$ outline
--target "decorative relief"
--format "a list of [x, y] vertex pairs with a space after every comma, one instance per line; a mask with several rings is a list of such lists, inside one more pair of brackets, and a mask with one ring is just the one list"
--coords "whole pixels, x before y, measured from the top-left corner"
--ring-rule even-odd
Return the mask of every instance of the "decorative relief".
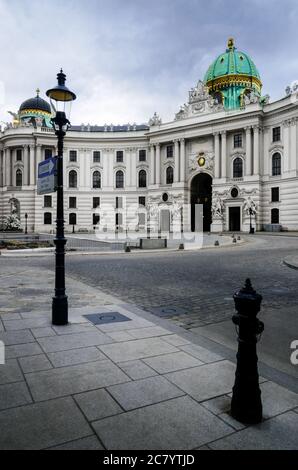
[[[214, 159], [215, 157], [214, 152], [208, 151], [205, 152], [203, 151], [190, 156], [189, 163], [189, 167], [190, 171], [194, 171], [199, 169], [213, 171], [214, 165]], [[203, 165], [200, 163], [203, 158], [205, 161]]]
[[199, 80], [196, 86], [189, 91], [188, 103], [183, 105], [175, 116], [175, 120], [179, 120], [198, 115], [208, 113], [215, 112], [223, 110], [223, 105], [211, 96], [208, 91], [208, 87], [200, 80]]
[[256, 215], [258, 210], [257, 207], [257, 206], [253, 199], [249, 196], [245, 201], [243, 206], [243, 210], [247, 215], [251, 215], [255, 216]]
[[222, 220], [224, 216], [224, 203], [222, 199], [219, 195], [220, 194], [215, 192], [212, 199], [212, 206], [211, 210], [212, 212], [212, 216], [213, 220]]

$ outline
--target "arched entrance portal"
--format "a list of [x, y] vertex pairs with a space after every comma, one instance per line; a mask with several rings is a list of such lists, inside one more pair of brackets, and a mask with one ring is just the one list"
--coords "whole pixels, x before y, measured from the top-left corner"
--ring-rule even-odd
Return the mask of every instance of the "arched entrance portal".
[[196, 211], [198, 215], [198, 213], [195, 209], [196, 204], [203, 204], [203, 231], [210, 231], [210, 228], [212, 220], [211, 216], [212, 194], [212, 180], [211, 176], [205, 173], [200, 173], [192, 179], [191, 186], [191, 230], [194, 231], [198, 228], [198, 221], [196, 221]]

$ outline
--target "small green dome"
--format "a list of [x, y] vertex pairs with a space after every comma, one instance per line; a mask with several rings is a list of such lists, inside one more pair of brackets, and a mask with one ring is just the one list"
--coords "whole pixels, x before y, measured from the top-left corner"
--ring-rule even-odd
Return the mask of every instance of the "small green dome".
[[205, 83], [216, 78], [227, 75], [247, 75], [251, 77], [254, 77], [260, 80], [260, 76], [258, 71], [254, 63], [250, 57], [246, 53], [239, 51], [233, 46], [225, 50], [226, 52], [218, 56], [216, 60], [211, 64], [204, 78]]
[[219, 55], [216, 59], [210, 66], [205, 74], [204, 81], [208, 88], [210, 94], [221, 100], [226, 109], [237, 109], [243, 106], [244, 95], [253, 91], [257, 96], [261, 96], [261, 91], [262, 85], [259, 73], [254, 63], [248, 54], [237, 50], [234, 45], [234, 41], [231, 37], [228, 41], [228, 46], [225, 52]]

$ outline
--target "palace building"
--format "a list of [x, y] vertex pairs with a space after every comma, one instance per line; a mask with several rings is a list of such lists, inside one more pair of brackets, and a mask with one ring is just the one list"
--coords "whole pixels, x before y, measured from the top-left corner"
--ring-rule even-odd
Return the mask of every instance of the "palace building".
[[[209, 232], [248, 231], [251, 223], [258, 230], [298, 230], [298, 147], [297, 133], [298, 111], [298, 84], [293, 82], [278, 101], [270, 102], [268, 95], [263, 95], [261, 78], [253, 61], [248, 55], [235, 47], [233, 39], [229, 39], [226, 50], [217, 57], [208, 69], [203, 80], [190, 90], [186, 102], [177, 113], [172, 121], [163, 123], [156, 113], [146, 125], [129, 124], [121, 126], [106, 125], [102, 126], [83, 125], [71, 127], [66, 136], [64, 153], [65, 221], [67, 231], [91, 232], [102, 224], [100, 208], [110, 207], [116, 210], [111, 220], [111, 229], [125, 230], [127, 223], [137, 229], [143, 229], [148, 219], [141, 213], [133, 212], [125, 219], [124, 208], [132, 205], [149, 210], [151, 228], [171, 231], [176, 217], [181, 219], [185, 230], [197, 230], [195, 204], [202, 204], [204, 218], [203, 229]], [[55, 230], [56, 194], [37, 195], [37, 169], [40, 162], [56, 154], [57, 139], [51, 125], [52, 108], [37, 92], [36, 96], [23, 102], [17, 113], [12, 113], [13, 119], [0, 134], [0, 225], [12, 212], [17, 213], [23, 228], [28, 214], [28, 231], [51, 232]]]

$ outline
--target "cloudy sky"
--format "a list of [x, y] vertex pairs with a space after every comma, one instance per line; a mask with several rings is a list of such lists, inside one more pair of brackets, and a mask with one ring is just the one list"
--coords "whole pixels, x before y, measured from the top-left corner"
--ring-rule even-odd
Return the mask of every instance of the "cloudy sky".
[[251, 55], [260, 72], [263, 83], [263, 94], [269, 93], [272, 100], [283, 97], [285, 87], [298, 77], [297, 33], [298, 17], [298, 0], [80, 0], [0, 0], [0, 121], [10, 120], [7, 110], [16, 111], [22, 101], [35, 95], [36, 87], [40, 88], [43, 96], [46, 89], [56, 84], [56, 72], [62, 66], [68, 77], [67, 85], [77, 93], [78, 99], [73, 105], [71, 120], [73, 124], [90, 123], [94, 124], [135, 122], [144, 123], [157, 111], [165, 122], [170, 120], [186, 100], [188, 91], [204, 74], [213, 59], [225, 49], [228, 36], [234, 37], [238, 48]]

